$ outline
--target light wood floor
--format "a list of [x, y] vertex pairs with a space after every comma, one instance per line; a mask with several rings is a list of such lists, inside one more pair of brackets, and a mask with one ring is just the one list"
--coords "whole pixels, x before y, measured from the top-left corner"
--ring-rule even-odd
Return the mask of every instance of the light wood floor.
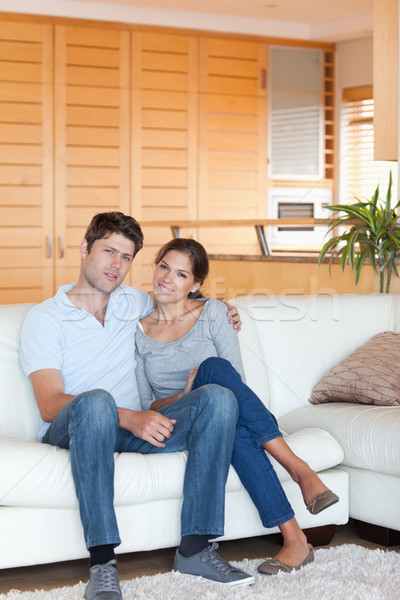
[[[39, 589], [47, 589], [69, 585], [74, 585], [80, 581], [86, 581], [88, 577], [88, 560], [82, 560], [11, 569], [0, 570], [0, 593], [5, 593], [14, 588], [23, 591]], [[175, 548], [153, 551], [119, 555], [118, 560], [118, 566], [119, 576], [121, 580], [147, 575], [151, 575], [161, 572], [167, 572], [171, 569]], [[273, 556], [278, 550], [281, 544], [277, 535], [270, 535], [261, 537], [230, 541], [220, 543], [219, 553], [227, 560], [241, 560], [245, 558], [252, 559]], [[384, 548], [381, 546], [361, 540], [351, 523], [339, 527], [330, 545], [335, 546], [350, 543], [358, 544], [370, 548]], [[400, 546], [393, 546], [389, 549], [400, 552]]]

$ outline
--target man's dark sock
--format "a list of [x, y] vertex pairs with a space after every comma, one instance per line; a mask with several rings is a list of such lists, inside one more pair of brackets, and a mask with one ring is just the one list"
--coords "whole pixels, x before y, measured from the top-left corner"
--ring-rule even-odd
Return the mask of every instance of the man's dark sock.
[[90, 555], [90, 567], [99, 564], [105, 564], [111, 560], [116, 558], [114, 550], [114, 544], [109, 544], [107, 545], [101, 545], [92, 547], [89, 549]]
[[188, 535], [182, 537], [179, 548], [179, 553], [183, 556], [187, 558], [199, 553], [203, 550], [208, 547], [208, 543], [209, 535]]

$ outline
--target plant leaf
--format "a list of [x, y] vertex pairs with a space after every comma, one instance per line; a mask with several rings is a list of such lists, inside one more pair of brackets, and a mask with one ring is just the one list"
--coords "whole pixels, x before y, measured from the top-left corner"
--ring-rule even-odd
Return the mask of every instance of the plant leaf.
[[386, 214], [388, 214], [391, 210], [392, 187], [392, 182], [393, 184], [392, 177], [392, 172], [390, 168], [389, 173], [389, 180], [387, 192], [386, 197], [386, 207], [385, 205]]
[[358, 283], [362, 266], [368, 254], [368, 248], [363, 248], [359, 254], [356, 261], [355, 268], [355, 280], [356, 286]]
[[347, 254], [350, 266], [353, 270], [354, 265], [355, 245], [356, 241], [357, 242], [359, 235], [359, 231], [355, 228], [353, 228], [351, 236], [347, 244]]

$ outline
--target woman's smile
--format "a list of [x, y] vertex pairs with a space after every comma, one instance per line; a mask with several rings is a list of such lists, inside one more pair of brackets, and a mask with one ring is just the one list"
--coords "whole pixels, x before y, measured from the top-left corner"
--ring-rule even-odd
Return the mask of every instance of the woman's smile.
[[171, 297], [171, 301], [178, 303], [187, 300], [190, 293], [198, 287], [194, 279], [191, 262], [189, 257], [183, 253], [172, 250], [166, 253], [162, 260], [155, 267], [153, 279], [153, 289], [155, 297], [162, 302], [162, 298]]

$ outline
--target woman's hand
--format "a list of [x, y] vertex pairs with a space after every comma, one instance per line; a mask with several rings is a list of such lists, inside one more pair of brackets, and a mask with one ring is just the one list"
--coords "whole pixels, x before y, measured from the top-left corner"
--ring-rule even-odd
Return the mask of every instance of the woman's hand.
[[180, 400], [184, 396], [191, 391], [193, 384], [198, 368], [194, 368], [189, 372], [186, 384], [184, 390], [172, 396], [162, 399], [155, 400], [150, 407], [152, 411], [156, 411], [164, 407], [174, 403]]
[[199, 368], [194, 368], [190, 370], [185, 387], [182, 393], [182, 397], [183, 396], [189, 393], [192, 389], [193, 383], [197, 373], [198, 369]]

